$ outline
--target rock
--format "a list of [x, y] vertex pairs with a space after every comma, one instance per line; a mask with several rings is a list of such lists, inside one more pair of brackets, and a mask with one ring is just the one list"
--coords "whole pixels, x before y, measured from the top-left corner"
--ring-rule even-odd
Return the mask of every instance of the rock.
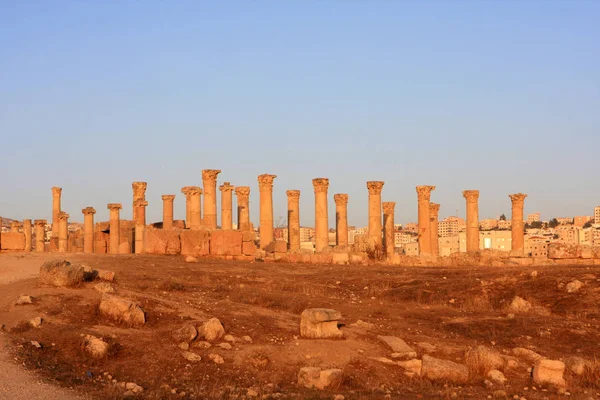
[[493, 393], [493, 398], [496, 399], [507, 399], [508, 397], [507, 393], [503, 390], [498, 390]]
[[59, 287], [73, 287], [79, 285], [84, 279], [84, 269], [80, 266], [71, 265], [71, 263], [65, 260], [54, 260], [45, 262], [40, 268], [39, 280], [43, 284]]
[[422, 361], [417, 359], [412, 359], [414, 360], [402, 361], [398, 361], [397, 364], [398, 365], [405, 370], [405, 375], [409, 376], [410, 377], [417, 376], [421, 376], [422, 370]]
[[334, 400], [345, 400], [345, 397], [342, 395], [338, 394], [334, 396], [333, 399]]
[[570, 372], [571, 372], [575, 375], [580, 376], [584, 374], [586, 369], [587, 363], [585, 359], [578, 357], [570, 357], [566, 359], [566, 365]]
[[431, 380], [438, 381], [444, 381], [456, 383], [465, 383], [468, 379], [468, 368], [464, 365], [447, 360], [438, 359], [427, 355], [424, 355], [422, 359], [422, 376]]
[[107, 282], [100, 282], [94, 286], [94, 289], [102, 293], [114, 293], [115, 291], [113, 285]]
[[29, 325], [33, 327], [34, 328], [39, 328], [41, 325], [43, 321], [44, 320], [40, 317], [35, 317], [29, 321]]
[[194, 325], [190, 324], [186, 324], [172, 333], [172, 337], [175, 342], [184, 342], [189, 343], [193, 341], [198, 335], [197, 329]]
[[185, 342], [181, 342], [178, 346], [180, 349], [185, 350], [189, 350], [190, 347], [189, 343]]
[[92, 356], [96, 358], [102, 358], [106, 356], [108, 352], [109, 346], [105, 341], [100, 338], [90, 335], [85, 335], [83, 341], [83, 346], [85, 351]]
[[228, 334], [224, 336], [223, 340], [227, 341], [225, 342], [235, 343], [236, 341], [235, 337], [232, 335]]
[[465, 360], [467, 365], [472, 369], [479, 373], [486, 375], [491, 370], [501, 369], [504, 365], [504, 361], [500, 353], [485, 346], [481, 345], [468, 351]]
[[578, 280], [573, 280], [566, 285], [566, 291], [569, 293], [575, 293], [579, 291], [584, 285], [584, 283]]
[[40, 348], [42, 347], [39, 342], [35, 341], [30, 341], [31, 345], [39, 349]]
[[408, 345], [405, 341], [400, 338], [392, 336], [381, 336], [381, 335], [376, 337], [383, 342], [391, 348], [394, 353], [393, 358], [404, 358], [406, 359], [415, 358], [417, 355], [416, 351]]
[[22, 295], [16, 300], [15, 305], [19, 306], [20, 305], [32, 304], [33, 302], [33, 298], [30, 296], [26, 295]]
[[391, 359], [384, 357], [369, 357], [374, 360], [382, 363], [388, 365], [397, 365], [395, 361]]
[[196, 341], [192, 343], [192, 347], [197, 348], [203, 349], [207, 349], [211, 347], [212, 346], [209, 342], [203, 341]]
[[427, 342], [420, 342], [415, 345], [426, 353], [436, 352], [436, 346], [431, 344]]
[[561, 388], [566, 386], [566, 383], [563, 377], [565, 365], [562, 361], [556, 360], [544, 359], [537, 361], [533, 369], [533, 379], [536, 384], [549, 384]]
[[525, 360], [531, 364], [534, 364], [543, 359], [545, 357], [543, 357], [537, 353], [531, 350], [523, 348], [514, 348], [513, 350], [512, 348], [512, 353], [517, 357], [522, 359]]
[[497, 384], [504, 385], [507, 381], [507, 379], [502, 372], [496, 369], [491, 369], [487, 375], [487, 376], [491, 381]]
[[125, 387], [126, 389], [131, 391], [135, 394], [137, 394], [143, 392], [143, 388], [135, 383], [131, 382], [127, 383], [126, 383]]
[[213, 342], [221, 339], [225, 334], [225, 330], [223, 326], [220, 321], [216, 318], [212, 318], [204, 323], [198, 330], [198, 334], [208, 341]]
[[218, 364], [224, 364], [225, 361], [224, 361], [223, 357], [218, 354], [212, 353], [207, 356], [215, 363]]
[[365, 329], [370, 330], [376, 329], [376, 325], [372, 323], [365, 322], [361, 320], [359, 320], [349, 326], [361, 328]]
[[188, 351], [184, 351], [182, 354], [185, 359], [192, 362], [196, 362], [201, 361], [201, 356], [192, 352]]
[[104, 270], [97, 270], [97, 277], [102, 280], [112, 282], [114, 281], [116, 275], [114, 271]]
[[195, 257], [193, 256], [189, 256], [189, 255], [185, 257], [185, 262], [190, 263], [197, 263], [198, 261], [199, 260]]
[[227, 343], [221, 343], [216, 346], [226, 350], [231, 350], [232, 348], [231, 344]]
[[509, 307], [508, 308], [509, 311], [517, 313], [526, 313], [532, 310], [533, 307], [532, 307], [531, 303], [518, 296], [515, 296], [512, 301]]
[[300, 332], [302, 337], [317, 339], [322, 338], [330, 339], [335, 338], [343, 338], [343, 334], [338, 327], [338, 322], [341, 318], [341, 313], [335, 310], [322, 308], [314, 308], [304, 310], [301, 315]]
[[242, 338], [245, 342], [250, 343], [254, 342], [253, 341], [251, 337], [249, 336], [243, 336]]
[[258, 396], [258, 392], [255, 390], [251, 388], [250, 387], [247, 391], [246, 396], [251, 397], [256, 397]]
[[342, 369], [330, 369], [321, 371], [320, 368], [312, 367], [305, 367], [300, 369], [298, 376], [298, 385], [308, 388], [316, 388], [320, 390], [327, 388], [335, 388], [340, 386], [342, 381]]
[[132, 327], [136, 327], [145, 324], [145, 315], [143, 310], [138, 306], [129, 300], [121, 298], [105, 293], [102, 297], [99, 307], [99, 312], [103, 315], [115, 321], [124, 323]]

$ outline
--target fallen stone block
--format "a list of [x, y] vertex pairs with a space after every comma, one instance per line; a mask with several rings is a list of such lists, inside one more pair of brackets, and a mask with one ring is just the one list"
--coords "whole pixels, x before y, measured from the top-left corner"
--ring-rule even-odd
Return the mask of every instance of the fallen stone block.
[[189, 343], [193, 341], [198, 335], [197, 328], [191, 324], [187, 324], [182, 327], [174, 331], [172, 334], [173, 339], [178, 343], [183, 342]]
[[406, 359], [415, 358], [417, 355], [416, 351], [400, 338], [392, 336], [381, 336], [380, 334], [377, 338], [391, 348], [396, 357], [393, 358], [404, 358]]
[[545, 358], [541, 356], [541, 355], [531, 350], [524, 348], [513, 348], [512, 353], [517, 357], [526, 361], [531, 364], [534, 364], [543, 359]]
[[114, 293], [115, 291], [113, 285], [107, 282], [100, 282], [94, 286], [95, 290], [102, 293]]
[[469, 374], [468, 369], [465, 365], [460, 364], [447, 360], [438, 359], [424, 354], [422, 361], [422, 376], [431, 380], [438, 381], [443, 381], [457, 383], [465, 383], [468, 379]]
[[417, 359], [413, 359], [413, 360], [402, 361], [398, 361], [397, 364], [398, 365], [405, 370], [405, 375], [412, 377], [417, 376], [421, 376], [422, 370], [422, 360]]
[[322, 308], [313, 308], [304, 310], [301, 315], [300, 332], [302, 337], [317, 339], [332, 339], [343, 338], [343, 332], [340, 331], [338, 327], [338, 322], [342, 317], [340, 312], [335, 310]]
[[330, 369], [321, 371], [321, 368], [311, 367], [305, 367], [300, 369], [298, 376], [298, 385], [307, 388], [316, 388], [323, 391], [325, 388], [334, 389], [340, 386], [342, 381], [342, 369]]
[[39, 279], [42, 284], [45, 284], [58, 287], [71, 287], [79, 285], [80, 283], [84, 281], [84, 268], [78, 265], [73, 265], [69, 262], [65, 260], [54, 260], [45, 262], [40, 268]]
[[579, 291], [584, 285], [584, 283], [578, 280], [573, 280], [566, 285], [566, 291], [569, 293], [575, 293]]
[[15, 305], [23, 305], [32, 304], [33, 302], [33, 298], [30, 296], [26, 295], [22, 295], [15, 301]]
[[106, 356], [108, 352], [109, 346], [105, 341], [100, 338], [90, 335], [85, 335], [83, 338], [83, 346], [85, 351], [93, 357], [98, 358], [102, 358]]
[[530, 302], [529, 302], [522, 298], [518, 296], [515, 296], [512, 301], [508, 308], [509, 311], [517, 313], [526, 313], [532, 310], [533, 308]]
[[130, 326], [135, 327], [145, 324], [145, 313], [141, 308], [131, 301], [104, 293], [99, 306], [99, 310], [101, 314], [117, 322], [125, 323]]
[[561, 361], [555, 360], [543, 359], [538, 361], [537, 361], [533, 369], [533, 379], [535, 383], [542, 385], [546, 384], [555, 386], [561, 388], [567, 386], [563, 376], [565, 368], [565, 364]]
[[254, 242], [252, 241], [246, 241], [242, 243], [242, 251], [243, 255], [250, 256], [254, 256], [256, 253], [257, 248]]
[[213, 342], [219, 340], [225, 336], [225, 330], [218, 318], [212, 318], [206, 322], [200, 327], [198, 329], [198, 335], [202, 337], [209, 342]]

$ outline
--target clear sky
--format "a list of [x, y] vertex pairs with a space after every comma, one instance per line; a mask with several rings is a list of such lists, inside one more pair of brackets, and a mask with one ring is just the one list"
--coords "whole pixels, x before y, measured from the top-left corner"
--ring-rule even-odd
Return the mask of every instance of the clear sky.
[[544, 220], [553, 216], [590, 215], [600, 202], [600, 1], [487, 1], [295, 0], [283, 1], [1, 1], [0, 6], [0, 216], [18, 218], [51, 218], [51, 186], [63, 187], [63, 208], [75, 220], [82, 220], [81, 208], [95, 206], [98, 220], [108, 219], [107, 203], [123, 202], [122, 218], [131, 218], [132, 180], [148, 181], [148, 221], [162, 220], [162, 194], [176, 194], [175, 218], [184, 219], [183, 185], [201, 185], [201, 169], [222, 169], [219, 181], [251, 186], [251, 220], [258, 223], [258, 174], [278, 174], [274, 187], [274, 219], [286, 222], [286, 189], [301, 189], [301, 223], [314, 225], [314, 195], [311, 178], [329, 177], [330, 227], [335, 227], [333, 193], [349, 193], [349, 224], [367, 225], [367, 180], [384, 180], [383, 201], [396, 201], [396, 221], [403, 223], [417, 220], [416, 185], [437, 185], [431, 200], [441, 204], [440, 216], [465, 215], [464, 189], [480, 189], [480, 219], [510, 212], [509, 193], [528, 192], [525, 213], [540, 211]]

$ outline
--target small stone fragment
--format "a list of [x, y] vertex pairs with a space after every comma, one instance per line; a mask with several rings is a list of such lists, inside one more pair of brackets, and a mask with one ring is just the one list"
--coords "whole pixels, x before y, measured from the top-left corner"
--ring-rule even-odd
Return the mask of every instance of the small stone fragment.
[[509, 311], [516, 313], [526, 313], [532, 310], [534, 308], [533, 307], [530, 302], [529, 302], [522, 298], [518, 296], [515, 296], [512, 301], [509, 307], [508, 308]]
[[90, 335], [85, 335], [83, 341], [84, 350], [89, 354], [96, 358], [101, 358], [106, 356], [108, 352], [109, 346], [105, 341], [100, 338]]
[[188, 351], [184, 351], [182, 354], [185, 359], [192, 362], [196, 362], [201, 361], [201, 356], [192, 352]]
[[102, 293], [113, 293], [116, 291], [115, 290], [112, 284], [107, 282], [100, 282], [94, 286], [94, 289]]
[[235, 343], [236, 341], [235, 337], [232, 335], [228, 334], [224, 336], [223, 340], [227, 341], [225, 342]]
[[185, 257], [185, 262], [190, 263], [194, 263], [198, 262], [198, 259], [196, 257], [188, 255], [188, 256]]
[[224, 361], [223, 357], [218, 354], [212, 353], [207, 356], [215, 363], [218, 364], [224, 364], [225, 361]]
[[254, 342], [253, 341], [251, 337], [246, 335], [247, 336], [243, 336], [242, 338], [245, 342], [250, 343]]
[[29, 321], [29, 325], [33, 327], [34, 328], [39, 328], [41, 325], [43, 321], [44, 320], [40, 317], [35, 317]]
[[578, 280], [573, 280], [566, 285], [566, 291], [569, 293], [575, 293], [579, 291], [584, 285], [584, 283]]
[[188, 343], [193, 341], [198, 335], [197, 330], [195, 326], [191, 324], [187, 324], [174, 331], [172, 334], [173, 339], [177, 342], [184, 342]]
[[507, 379], [502, 372], [496, 369], [492, 369], [494, 370], [490, 370], [487, 376], [491, 381], [497, 384], [503, 385], [508, 381]]
[[231, 344], [227, 343], [221, 343], [216, 346], [226, 350], [231, 350], [232, 348]]
[[305, 367], [300, 369], [298, 377], [298, 385], [308, 388], [316, 388], [322, 390], [326, 388], [336, 388], [342, 383], [342, 369], [332, 369], [321, 371], [320, 368], [310, 367]]
[[22, 295], [16, 300], [15, 305], [19, 306], [20, 305], [32, 304], [33, 302], [33, 300], [31, 296], [26, 295]]

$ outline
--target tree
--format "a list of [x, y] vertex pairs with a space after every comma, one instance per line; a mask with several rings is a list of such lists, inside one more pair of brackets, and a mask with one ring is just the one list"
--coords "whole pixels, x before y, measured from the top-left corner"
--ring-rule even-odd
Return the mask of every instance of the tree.
[[550, 228], [554, 228], [559, 225], [558, 219], [554, 218], [550, 220], [548, 224]]
[[587, 221], [583, 226], [584, 230], [586, 228], [588, 228], [592, 227], [593, 222], [590, 220], [591, 221]]
[[502, 214], [499, 218], [499, 220], [504, 221], [506, 221], [506, 217], [505, 214]]
[[533, 221], [530, 225], [531, 228], [534, 229], [541, 229], [543, 226], [543, 222], [541, 221]]

